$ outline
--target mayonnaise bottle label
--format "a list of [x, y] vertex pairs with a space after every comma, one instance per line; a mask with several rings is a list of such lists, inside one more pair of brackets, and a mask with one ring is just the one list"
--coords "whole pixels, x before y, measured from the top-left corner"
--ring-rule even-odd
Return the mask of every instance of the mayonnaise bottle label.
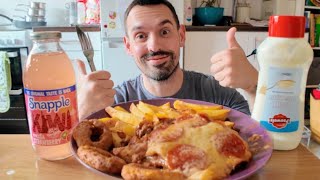
[[300, 98], [299, 90], [301, 84], [302, 68], [288, 68], [270, 67], [268, 73], [268, 77], [267, 86], [263, 88], [266, 95], [264, 107], [265, 109], [262, 115], [262, 119], [260, 120], [260, 124], [265, 127], [268, 131], [277, 132], [294, 132], [298, 130], [299, 124], [299, 96]]
[[25, 88], [24, 90], [25, 96], [26, 106], [32, 142], [37, 145], [46, 146], [58, 145], [70, 142], [72, 126], [73, 128], [78, 121], [77, 105], [76, 96], [76, 86], [74, 85], [69, 87], [60, 89], [48, 90], [33, 90]]

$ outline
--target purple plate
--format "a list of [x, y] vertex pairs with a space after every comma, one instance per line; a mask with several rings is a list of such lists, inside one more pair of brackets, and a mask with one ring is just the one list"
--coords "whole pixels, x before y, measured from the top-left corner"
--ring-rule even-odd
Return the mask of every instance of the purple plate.
[[[252, 160], [242, 169], [238, 170], [227, 178], [229, 180], [235, 180], [244, 179], [252, 175], [260, 169], [267, 163], [271, 156], [272, 152], [272, 140], [268, 135], [265, 129], [260, 126], [258, 122], [254, 120], [249, 116], [245, 114], [227, 107], [223, 107], [231, 110], [228, 116], [229, 120], [235, 123], [235, 129], [240, 130], [239, 133], [242, 138], [247, 141], [250, 148], [254, 149]], [[121, 179], [121, 176], [116, 176], [109, 174], [104, 173], [93, 168], [87, 165], [79, 159], [76, 152], [78, 148], [74, 139], [72, 137], [71, 142], [71, 146], [74, 157], [83, 165], [89, 169], [110, 179], [117, 180]], [[150, 104], [159, 106], [168, 102], [172, 103], [178, 99], [166, 98], [161, 99], [143, 100], [143, 102]], [[93, 119], [101, 118], [110, 116], [103, 109], [89, 116], [87, 119]], [[183, 99], [183, 101], [193, 103], [207, 105], [215, 105], [215, 104], [207, 102], [192, 100]], [[114, 106], [120, 106], [128, 110], [131, 103], [137, 104], [140, 101], [133, 101], [131, 102], [121, 103]], [[262, 136], [261, 138], [253, 143], [249, 142], [248, 143], [248, 138], [255, 134]]]

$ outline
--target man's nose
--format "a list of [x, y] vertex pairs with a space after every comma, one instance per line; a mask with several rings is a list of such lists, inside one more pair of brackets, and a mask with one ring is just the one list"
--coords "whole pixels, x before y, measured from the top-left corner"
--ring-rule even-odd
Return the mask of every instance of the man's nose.
[[161, 48], [161, 38], [155, 35], [153, 35], [149, 37], [147, 45], [148, 45], [148, 50], [151, 51], [156, 52], [160, 50]]

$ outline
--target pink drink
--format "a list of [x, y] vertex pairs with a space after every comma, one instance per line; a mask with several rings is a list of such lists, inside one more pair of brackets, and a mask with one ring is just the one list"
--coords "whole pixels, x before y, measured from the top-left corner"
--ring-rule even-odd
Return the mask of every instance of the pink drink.
[[[78, 123], [78, 117], [76, 95], [76, 81], [74, 71], [71, 62], [67, 56], [62, 50], [54, 52], [43, 52], [35, 51], [33, 49], [28, 59], [25, 71], [23, 75], [24, 88], [29, 127], [32, 145], [38, 157], [49, 160], [54, 160], [63, 159], [71, 155], [70, 146], [70, 141], [72, 128]], [[57, 44], [57, 42], [52, 42]]]

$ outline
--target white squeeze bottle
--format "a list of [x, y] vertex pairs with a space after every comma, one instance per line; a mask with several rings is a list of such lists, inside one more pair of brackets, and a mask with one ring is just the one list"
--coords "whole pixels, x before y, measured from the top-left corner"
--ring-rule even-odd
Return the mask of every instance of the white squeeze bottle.
[[257, 55], [260, 67], [256, 97], [252, 115], [253, 119], [257, 120], [269, 133], [273, 140], [274, 149], [279, 150], [288, 150], [295, 149], [301, 141], [304, 124], [304, 110], [305, 92], [307, 76], [313, 57], [313, 51], [306, 39], [304, 39], [305, 25], [305, 16], [271, 16], [269, 22], [269, 35], [258, 48]]
[[33, 40], [33, 47], [29, 55], [25, 69], [23, 73], [23, 78], [25, 98], [28, 119], [29, 129], [33, 147], [38, 157], [48, 160], [56, 160], [63, 159], [71, 155], [70, 146], [71, 131], [78, 121], [78, 117], [76, 95], [76, 79], [72, 64], [68, 57], [60, 46], [59, 43], [61, 36], [61, 32], [51, 31], [45, 32], [33, 32], [30, 35]]

